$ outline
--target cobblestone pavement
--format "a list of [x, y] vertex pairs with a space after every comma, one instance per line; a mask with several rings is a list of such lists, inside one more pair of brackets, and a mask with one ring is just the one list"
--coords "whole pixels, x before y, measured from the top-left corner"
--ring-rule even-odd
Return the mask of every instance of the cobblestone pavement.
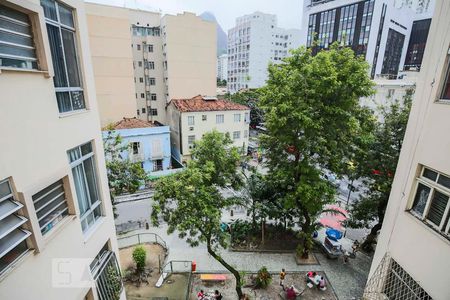
[[[243, 271], [255, 272], [263, 266], [267, 267], [269, 271], [278, 273], [283, 267], [289, 272], [305, 272], [310, 270], [321, 271], [325, 272], [337, 296], [341, 300], [348, 300], [360, 298], [367, 279], [367, 275], [369, 271], [371, 262], [371, 258], [358, 252], [356, 259], [350, 259], [348, 264], [344, 265], [342, 259], [328, 259], [320, 252], [315, 254], [319, 262], [317, 265], [297, 265], [293, 254], [289, 253], [284, 254], [274, 253], [240, 252], [234, 252], [226, 250], [221, 250], [220, 254], [227, 262]], [[208, 254], [205, 245], [201, 245], [195, 248], [190, 247], [185, 241], [179, 238], [177, 234], [167, 235], [164, 225], [159, 228], [155, 228], [151, 227], [147, 232], [155, 233], [161, 236], [165, 241], [169, 248], [169, 253], [167, 261], [174, 260], [187, 260], [196, 261], [198, 272], [226, 272], [225, 268], [221, 265]], [[119, 214], [118, 222], [122, 222], [126, 219], [130, 220], [131, 214], [138, 219], [148, 219], [149, 211], [147, 201], [138, 201], [131, 203], [121, 204], [116, 207]], [[141, 230], [133, 233], [142, 232], [146, 232], [146, 230]]]

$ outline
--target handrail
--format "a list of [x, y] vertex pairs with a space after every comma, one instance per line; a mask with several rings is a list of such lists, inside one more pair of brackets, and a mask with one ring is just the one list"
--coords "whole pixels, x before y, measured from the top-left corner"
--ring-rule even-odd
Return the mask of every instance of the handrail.
[[[137, 236], [137, 244], [141, 244], [141, 242], [154, 242], [160, 245], [166, 250], [168, 250], [167, 244], [162, 237], [155, 233], [147, 232], [140, 232], [142, 233], [138, 233], [130, 235], [126, 235], [118, 238], [119, 245], [119, 249], [123, 248], [128, 247], [135, 244], [131, 244], [124, 246], [120, 246], [120, 241], [123, 240], [135, 237]], [[145, 238], [140, 238], [144, 236], [154, 236], [154, 241], [150, 240], [146, 240]]]

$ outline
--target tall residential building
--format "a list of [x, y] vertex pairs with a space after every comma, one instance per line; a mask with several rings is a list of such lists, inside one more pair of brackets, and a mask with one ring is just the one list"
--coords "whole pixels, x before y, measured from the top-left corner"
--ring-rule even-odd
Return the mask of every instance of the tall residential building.
[[[121, 280], [116, 258], [118, 250], [115, 232], [113, 213], [109, 193], [90, 51], [84, 2], [77, 0], [64, 1], [44, 0], [11, 0], [0, 2], [0, 116], [3, 130], [1, 142], [0, 175], [0, 299], [27, 300], [31, 299], [68, 300], [91, 299], [111, 299], [112, 293], [110, 282], [113, 278]], [[116, 287], [120, 293], [121, 283], [116, 281]], [[121, 300], [126, 298], [123, 290]]]
[[228, 56], [227, 54], [223, 54], [217, 57], [217, 78], [221, 80], [227, 80], [228, 60]]
[[289, 55], [289, 50], [299, 46], [301, 39], [301, 31], [296, 29], [285, 29], [277, 27], [277, 19], [275, 15], [256, 12], [249, 15], [245, 15], [236, 19], [236, 25], [228, 31], [228, 74], [227, 87], [229, 92], [234, 93], [241, 89], [256, 88], [263, 86], [267, 80], [269, 63], [280, 63], [282, 59]]
[[99, 5], [91, 3], [86, 3], [86, 8], [90, 45], [96, 90], [99, 107], [100, 119], [102, 127], [115, 123], [125, 117], [132, 117], [136, 116], [136, 107], [132, 49], [130, 48], [131, 40], [129, 15], [126, 10], [118, 10], [110, 6]]
[[423, 66], [418, 78], [416, 91], [400, 156], [387, 208], [363, 299], [430, 299], [443, 300], [450, 299], [450, 286], [448, 282], [448, 273], [450, 266], [450, 164], [449, 156], [450, 150], [450, 118], [450, 55], [450, 1], [437, 0], [435, 13], [432, 20], [428, 41], [423, 60]]

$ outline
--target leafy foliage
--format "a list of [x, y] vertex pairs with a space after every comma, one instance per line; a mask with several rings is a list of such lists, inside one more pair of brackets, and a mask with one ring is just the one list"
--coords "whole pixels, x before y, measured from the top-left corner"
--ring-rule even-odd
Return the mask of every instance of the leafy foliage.
[[272, 277], [265, 266], [263, 266], [260, 270], [259, 268], [256, 278], [256, 288], [260, 288], [265, 289], [270, 285], [272, 281]]
[[245, 90], [232, 94], [228, 94], [224, 95], [225, 98], [233, 102], [248, 106], [250, 109], [250, 126], [254, 128], [255, 126], [259, 125], [264, 122], [264, 114], [260, 107], [258, 106], [259, 102], [260, 95], [258, 89], [254, 89], [250, 90]]
[[270, 181], [283, 192], [278, 201], [295, 217], [303, 233], [303, 256], [307, 258], [311, 245], [311, 235], [315, 228], [315, 221], [319, 216], [325, 205], [333, 201], [335, 188], [321, 176], [321, 170], [325, 168], [340, 175], [354, 155], [357, 142], [364, 143], [371, 139], [370, 124], [370, 112], [359, 105], [359, 98], [373, 94], [372, 83], [368, 76], [368, 64], [361, 58], [356, 57], [351, 49], [341, 48], [335, 44], [327, 51], [321, 51], [315, 55], [303, 47], [292, 52], [292, 56], [285, 59], [284, 63], [270, 66], [267, 86], [261, 89], [260, 107], [265, 111], [265, 122], [268, 133], [261, 138], [261, 142], [267, 154]]
[[350, 225], [354, 227], [368, 227], [372, 225], [372, 230], [367, 240], [362, 246], [364, 250], [370, 251], [372, 246], [373, 240], [381, 226], [388, 201], [400, 153], [406, 129], [412, 101], [413, 90], [409, 90], [401, 101], [395, 100], [385, 107], [380, 108], [381, 120], [376, 124], [375, 137], [364, 157], [361, 160], [362, 163], [361, 174], [366, 180], [368, 186], [367, 190], [353, 206], [352, 211], [352, 219]]
[[111, 293], [110, 295], [111, 299], [112, 300], [119, 300], [122, 289], [122, 282], [120, 274], [113, 266], [108, 266], [106, 270], [106, 280], [108, 288]]
[[132, 256], [134, 261], [136, 265], [136, 269], [139, 273], [140, 272], [144, 271], [146, 263], [146, 250], [141, 246], [137, 246], [133, 249]]
[[218, 252], [220, 248], [227, 248], [229, 237], [227, 233], [221, 230], [221, 218], [222, 210], [235, 204], [235, 199], [225, 199], [219, 191], [220, 187], [233, 185], [238, 186], [240, 182], [240, 176], [236, 173], [240, 157], [237, 149], [231, 146], [231, 140], [226, 135], [213, 131], [204, 135], [201, 141], [197, 142], [193, 155], [193, 160], [189, 162], [185, 170], [170, 177], [163, 178], [156, 183], [151, 217], [153, 225], [158, 226], [161, 218], [168, 226], [168, 233], [172, 234], [177, 230], [180, 237], [185, 239], [190, 246], [195, 247], [202, 243], [206, 243], [208, 253], [232, 273], [236, 279], [236, 292], [240, 298], [242, 295], [240, 273], [222, 259]]

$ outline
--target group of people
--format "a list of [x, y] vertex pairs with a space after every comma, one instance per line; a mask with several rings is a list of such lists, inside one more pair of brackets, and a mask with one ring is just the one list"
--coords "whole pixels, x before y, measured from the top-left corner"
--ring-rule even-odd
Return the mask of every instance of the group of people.
[[321, 290], [325, 290], [326, 289], [326, 285], [324, 277], [320, 275], [315, 272], [311, 271], [309, 271], [306, 275], [306, 280], [307, 284], [309, 284], [315, 286], [319, 289]]
[[197, 297], [198, 300], [222, 300], [223, 298], [223, 297], [219, 291], [217, 290], [214, 291], [214, 293], [208, 294], [203, 291], [205, 290], [200, 290], [200, 292], [198, 292]]

